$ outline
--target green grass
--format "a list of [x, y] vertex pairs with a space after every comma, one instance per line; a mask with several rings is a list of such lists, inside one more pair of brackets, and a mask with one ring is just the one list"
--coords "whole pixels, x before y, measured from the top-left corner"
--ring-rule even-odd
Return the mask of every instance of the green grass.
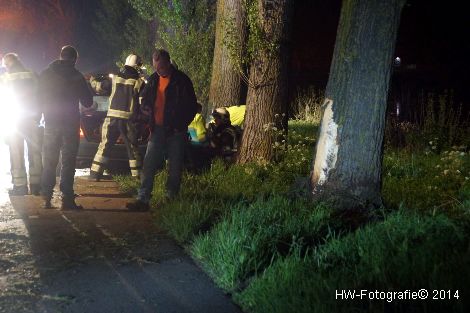
[[407, 207], [425, 210], [436, 209], [440, 209], [447, 210], [459, 205], [460, 202], [470, 198], [470, 196], [464, 192], [470, 188], [470, 158], [469, 154], [458, 150], [448, 150], [447, 153], [435, 154], [392, 152], [386, 153], [384, 157], [383, 174], [383, 185], [382, 192], [385, 202], [388, 207], [397, 207], [403, 204]]
[[[357, 289], [399, 290], [427, 288], [452, 289], [460, 288], [463, 294], [469, 290], [466, 284], [470, 279], [470, 251], [469, 246], [470, 224], [470, 157], [465, 147], [442, 148], [440, 152], [430, 149], [419, 151], [413, 148], [398, 150], [386, 149], [383, 165], [383, 185], [382, 192], [386, 209], [375, 215], [382, 218], [356, 230], [350, 230], [340, 215], [324, 205], [310, 203], [297, 197], [302, 194], [294, 183], [298, 179], [308, 176], [313, 156], [314, 138], [317, 132], [317, 126], [298, 121], [289, 123], [290, 128], [286, 143], [281, 141], [274, 147], [279, 163], [259, 165], [253, 164], [228, 166], [216, 161], [208, 171], [199, 175], [184, 174], [181, 194], [174, 201], [166, 202], [155, 210], [155, 220], [177, 240], [186, 245], [191, 254], [220, 287], [233, 294], [237, 302], [248, 312], [464, 312], [468, 301], [442, 301], [438, 303], [404, 302], [335, 301], [335, 289]], [[155, 206], [163, 199], [166, 173], [160, 173], [156, 177], [151, 205]], [[124, 192], [135, 192], [138, 186], [137, 180], [121, 176], [117, 180]]]
[[220, 287], [231, 292], [239, 289], [248, 278], [262, 272], [274, 260], [289, 253], [293, 246], [302, 245], [301, 241], [306, 239], [313, 244], [322, 240], [326, 237], [330, 230], [330, 218], [331, 210], [321, 205], [316, 206], [301, 200], [294, 201], [278, 196], [273, 196], [266, 200], [260, 199], [248, 205], [241, 203], [237, 205], [227, 214], [221, 220], [212, 231], [196, 238], [191, 248], [191, 253], [203, 266]]
[[[247, 289], [236, 295], [235, 299], [246, 312], [346, 312], [464, 312], [469, 300], [470, 257], [468, 232], [444, 215], [428, 216], [402, 210], [388, 216], [384, 221], [364, 227], [346, 236], [331, 239], [307, 256], [302, 257], [298, 254], [293, 254], [284, 259], [280, 259], [254, 280]], [[417, 290], [421, 288], [443, 290], [452, 290], [452, 297], [458, 289], [460, 298], [444, 301], [395, 301], [390, 303], [364, 300], [335, 300], [336, 289], [394, 291]]]

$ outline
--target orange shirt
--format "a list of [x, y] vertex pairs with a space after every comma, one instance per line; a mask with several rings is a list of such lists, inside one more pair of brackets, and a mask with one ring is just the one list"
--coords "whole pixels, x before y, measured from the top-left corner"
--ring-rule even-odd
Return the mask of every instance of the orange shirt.
[[160, 76], [159, 78], [159, 82], [157, 88], [157, 94], [155, 102], [155, 108], [154, 112], [155, 112], [154, 116], [155, 122], [156, 125], [163, 126], [164, 122], [164, 116], [165, 100], [166, 102], [165, 95], [165, 91], [170, 81], [170, 77], [169, 76], [165, 77]]

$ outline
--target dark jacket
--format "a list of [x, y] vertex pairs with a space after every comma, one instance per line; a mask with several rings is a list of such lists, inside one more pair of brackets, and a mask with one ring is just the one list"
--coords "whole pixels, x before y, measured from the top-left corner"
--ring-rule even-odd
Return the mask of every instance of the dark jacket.
[[[165, 91], [164, 124], [164, 128], [171, 133], [177, 131], [187, 131], [188, 126], [194, 118], [198, 108], [197, 101], [192, 83], [189, 77], [182, 72], [174, 68], [168, 85]], [[152, 112], [150, 119], [150, 124], [152, 130], [154, 126], [154, 108], [157, 92], [157, 88], [159, 79], [159, 75], [155, 72], [150, 76], [142, 93], [142, 106], [146, 109]]]
[[80, 123], [79, 102], [86, 107], [91, 107], [93, 103], [93, 95], [84, 77], [75, 67], [73, 62], [62, 60], [56, 60], [49, 65], [39, 76], [39, 94], [41, 106], [47, 128], [48, 127], [79, 128]]
[[110, 106], [106, 116], [111, 117], [127, 119], [135, 118], [140, 112], [139, 99], [139, 95], [145, 86], [145, 82], [141, 79], [138, 71], [134, 68], [126, 65], [121, 69], [120, 73], [113, 77], [112, 92], [109, 100]]

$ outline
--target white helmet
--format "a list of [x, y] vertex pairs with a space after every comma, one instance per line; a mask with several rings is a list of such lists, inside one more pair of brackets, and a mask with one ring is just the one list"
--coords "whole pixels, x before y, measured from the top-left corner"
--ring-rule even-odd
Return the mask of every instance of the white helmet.
[[226, 108], [222, 107], [220, 107], [213, 110], [211, 115], [215, 118], [217, 117], [221, 119], [224, 122], [229, 122], [230, 120], [230, 116], [229, 112]]
[[125, 65], [132, 67], [139, 67], [142, 65], [142, 61], [140, 57], [138, 55], [134, 54], [131, 54], [126, 58]]

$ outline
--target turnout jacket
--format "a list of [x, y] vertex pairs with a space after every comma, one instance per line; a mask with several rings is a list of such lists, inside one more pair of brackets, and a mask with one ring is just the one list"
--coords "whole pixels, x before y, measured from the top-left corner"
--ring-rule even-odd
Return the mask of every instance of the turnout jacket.
[[0, 83], [5, 87], [10, 88], [16, 98], [17, 103], [13, 104], [11, 103], [6, 105], [18, 105], [23, 119], [32, 119], [36, 122], [39, 122], [41, 115], [37, 100], [37, 75], [33, 72], [21, 66], [16, 66], [8, 73], [4, 73], [0, 78]]
[[79, 102], [86, 107], [91, 107], [93, 103], [93, 95], [84, 77], [75, 67], [73, 62], [66, 60], [56, 60], [49, 65], [39, 76], [39, 94], [46, 127], [73, 128], [79, 128], [80, 122]]
[[[192, 82], [188, 76], [174, 67], [169, 84], [165, 90], [165, 96], [164, 117], [163, 121], [165, 130], [170, 133], [183, 131], [187, 131], [188, 126], [193, 119], [198, 110], [197, 101]], [[154, 122], [155, 111], [155, 102], [157, 95], [157, 90], [159, 79], [159, 75], [155, 72], [149, 77], [148, 82], [142, 93], [142, 105], [146, 110], [151, 112], [150, 126], [153, 131], [155, 120]]]
[[107, 113], [107, 116], [116, 118], [127, 119], [134, 118], [140, 113], [139, 98], [139, 93], [143, 90], [145, 83], [135, 68], [126, 65], [122, 69], [119, 74], [115, 75], [112, 80], [112, 92], [109, 100], [110, 106]]

